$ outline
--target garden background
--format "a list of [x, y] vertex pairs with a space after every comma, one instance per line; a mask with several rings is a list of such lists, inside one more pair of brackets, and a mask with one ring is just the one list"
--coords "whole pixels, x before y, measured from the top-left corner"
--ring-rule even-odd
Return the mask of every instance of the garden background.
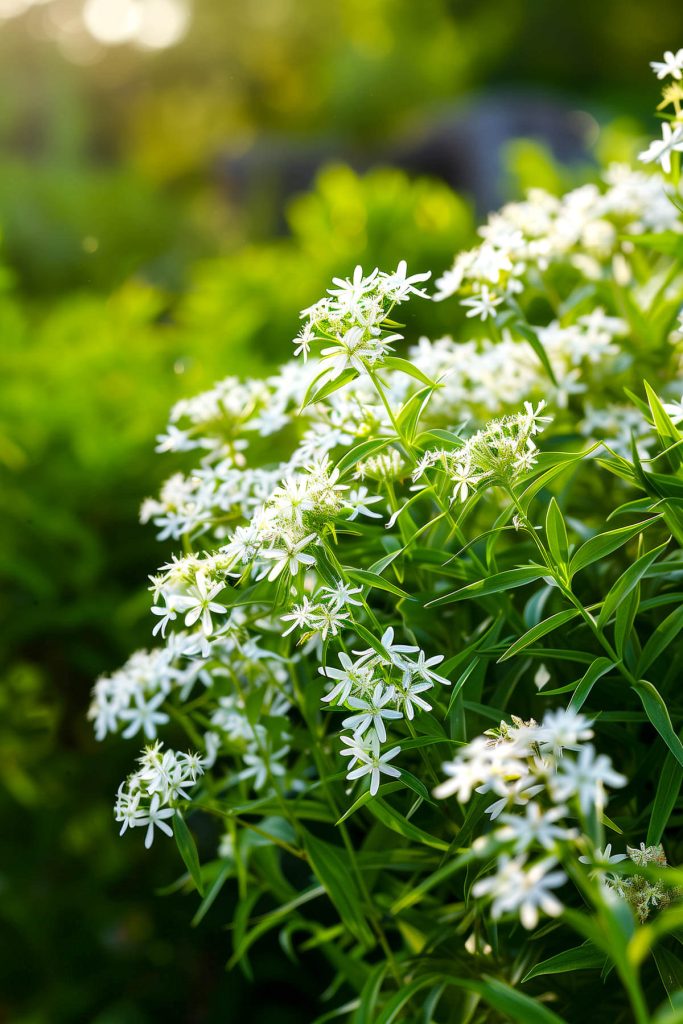
[[[160, 563], [154, 531], [137, 524], [138, 505], [168, 475], [169, 465], [153, 449], [172, 403], [230, 373], [258, 374], [290, 355], [300, 310], [322, 295], [332, 276], [351, 274], [354, 265], [443, 269], [474, 236], [476, 218], [533, 183], [557, 192], [596, 175], [599, 161], [632, 157], [650, 130], [653, 87], [647, 61], [683, 40], [683, 11], [665, 0], [554, 4], [538, 0], [447, 2], [443, 0], [251, 0], [88, 0], [0, 0], [0, 914], [0, 1020], [27, 1024], [261, 1021], [277, 1024], [314, 1018], [324, 963], [312, 979], [310, 961], [296, 973], [273, 939], [257, 946], [251, 960], [257, 984], [224, 969], [229, 953], [222, 896], [199, 928], [193, 928], [191, 897], [159, 894], [159, 879], [171, 886], [179, 871], [175, 846], [158, 843], [150, 854], [130, 834], [119, 840], [112, 815], [113, 793], [131, 760], [125, 743], [96, 744], [85, 716], [91, 682], [149, 641], [148, 595], [139, 582]], [[447, 311], [428, 309], [430, 333]]]

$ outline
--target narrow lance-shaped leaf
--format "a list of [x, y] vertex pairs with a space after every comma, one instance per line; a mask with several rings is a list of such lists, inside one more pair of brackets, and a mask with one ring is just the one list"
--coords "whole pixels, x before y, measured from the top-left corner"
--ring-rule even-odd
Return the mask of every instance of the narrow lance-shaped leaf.
[[606, 596], [601, 610], [597, 620], [598, 627], [602, 629], [621, 602], [640, 581], [657, 558], [666, 549], [667, 542], [646, 553], [636, 560], [615, 582]]
[[578, 683], [574, 693], [569, 703], [569, 709], [573, 710], [578, 712], [584, 704], [596, 682], [613, 668], [614, 664], [610, 659], [603, 657], [599, 657], [592, 664]]
[[568, 559], [568, 539], [564, 519], [554, 496], [549, 503], [545, 526], [549, 549], [556, 563], [560, 567], [566, 566]]
[[367, 946], [373, 945], [373, 936], [365, 919], [357, 886], [348, 863], [348, 858], [343, 849], [323, 841], [309, 833], [305, 833], [303, 839], [304, 846], [313, 871], [335, 906], [346, 926], [353, 936]]
[[402, 836], [420, 844], [445, 852], [450, 848], [449, 843], [435, 837], [414, 825], [394, 808], [378, 796], [367, 806], [374, 816], [388, 828]]
[[664, 621], [658, 625], [654, 632], [645, 645], [638, 666], [638, 674], [642, 675], [650, 666], [671, 644], [683, 627], [683, 604], [668, 615]]
[[576, 970], [602, 968], [605, 962], [605, 954], [588, 941], [582, 945], [565, 951], [539, 963], [527, 973], [523, 979], [523, 983], [540, 976], [552, 974], [572, 972]]
[[657, 515], [645, 521], [600, 534], [587, 540], [577, 551], [571, 559], [569, 569], [571, 577], [575, 574], [598, 560], [607, 556], [641, 532], [661, 519], [661, 515]]
[[356, 569], [346, 566], [344, 568], [352, 582], [357, 583], [388, 592], [398, 597], [409, 600], [414, 600], [404, 590], [387, 580], [377, 573], [366, 570]]
[[383, 438], [366, 440], [355, 446], [345, 453], [335, 465], [342, 477], [346, 472], [355, 467], [357, 463], [366, 459], [376, 454], [391, 444], [398, 440], [394, 437]]
[[553, 368], [537, 333], [530, 328], [528, 324], [518, 322], [513, 325], [513, 330], [522, 336], [529, 344], [541, 362], [552, 383], [557, 387], [558, 383]]
[[653, 684], [645, 680], [641, 680], [633, 685], [642, 703], [648, 718], [679, 763], [683, 766], [683, 745], [674, 730], [671, 721], [666, 705], [661, 695]]
[[194, 839], [179, 811], [176, 811], [173, 820], [173, 829], [177, 847], [199, 894], [204, 897], [204, 890], [198, 853]]
[[316, 379], [309, 388], [302, 404], [302, 410], [310, 405], [323, 400], [358, 377], [358, 372], [354, 369], [349, 367], [333, 378], [329, 380], [318, 389], [315, 393], [311, 393], [314, 384], [320, 377]]
[[497, 661], [501, 662], [507, 660], [520, 652], [555, 629], [577, 617], [579, 613], [577, 609], [571, 608], [556, 613], [535, 626], [518, 639]]
[[655, 428], [663, 447], [667, 452], [667, 457], [673, 469], [678, 469], [683, 461], [679, 447], [675, 447], [683, 436], [671, 419], [664, 408], [659, 398], [649, 384], [645, 380], [644, 385]]
[[409, 361], [400, 357], [392, 356], [387, 356], [382, 361], [382, 367], [398, 371], [410, 376], [424, 384], [433, 388], [436, 387], [436, 383]]
[[655, 845], [660, 842], [672, 812], [676, 804], [683, 780], [683, 767], [670, 750], [666, 757], [658, 778], [657, 788], [651, 812], [646, 841], [647, 845]]
[[548, 575], [549, 570], [545, 567], [531, 566], [504, 571], [482, 580], [478, 580], [471, 584], [458, 590], [428, 602], [426, 607], [435, 607], [471, 598], [475, 598], [497, 593], [528, 584]]

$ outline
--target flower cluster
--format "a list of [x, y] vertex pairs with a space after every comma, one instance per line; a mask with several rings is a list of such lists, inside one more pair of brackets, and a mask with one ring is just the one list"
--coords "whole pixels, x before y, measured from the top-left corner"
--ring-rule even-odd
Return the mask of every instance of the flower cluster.
[[429, 468], [437, 467], [446, 473], [452, 484], [451, 501], [465, 501], [472, 490], [483, 482], [496, 483], [509, 486], [521, 475], [529, 471], [537, 461], [538, 449], [533, 437], [544, 430], [544, 425], [551, 422], [551, 418], [541, 415], [546, 403], [542, 401], [535, 408], [527, 401], [524, 412], [491, 421], [485, 427], [471, 436], [459, 447], [447, 450], [440, 448], [427, 450], [413, 473], [413, 480], [419, 480]]
[[[443, 300], [457, 293], [468, 315], [485, 321], [491, 317], [502, 323], [519, 313], [519, 300], [529, 280], [541, 281], [560, 265], [577, 277], [597, 282], [616, 271], [622, 285], [633, 278], [625, 256], [631, 252], [633, 243], [625, 236], [670, 230], [681, 231], [677, 210], [670, 200], [663, 179], [614, 164], [605, 174], [605, 190], [593, 184], [582, 186], [559, 198], [537, 189], [531, 190], [526, 201], [508, 204], [491, 216], [479, 232], [484, 240], [477, 248], [457, 255], [452, 267], [436, 281], [436, 300]], [[667, 143], [666, 156], [681, 142], [676, 129]]]
[[343, 720], [343, 727], [352, 730], [350, 734], [341, 736], [343, 755], [349, 757], [347, 779], [354, 780], [369, 774], [371, 796], [377, 794], [381, 773], [397, 779], [400, 775], [399, 770], [388, 763], [401, 752], [398, 745], [383, 753], [380, 746], [387, 741], [386, 723], [403, 718], [412, 721], [417, 711], [431, 712], [432, 707], [422, 695], [438, 683], [449, 685], [449, 681], [433, 671], [443, 660], [443, 655], [428, 657], [417, 646], [394, 643], [394, 628], [388, 627], [377, 646], [357, 653], [355, 661], [345, 653], [339, 653], [340, 668], [320, 667], [319, 673], [334, 684], [322, 700], [331, 705], [355, 712]]
[[667, 868], [667, 860], [661, 844], [647, 846], [642, 842], [639, 848], [626, 846], [626, 854], [611, 855], [611, 847], [606, 848], [603, 854], [593, 858], [583, 857], [579, 859], [594, 864], [594, 873], [605, 887], [627, 901], [639, 921], [643, 924], [654, 911], [663, 909], [679, 896], [678, 890], [661, 879], [653, 880], [644, 874], [618, 874], [610, 870], [611, 866], [628, 859], [637, 866], [646, 867]]
[[393, 324], [389, 319], [392, 309], [415, 295], [426, 298], [426, 293], [415, 286], [431, 278], [430, 272], [408, 276], [406, 262], [401, 260], [395, 273], [380, 272], [377, 268], [365, 277], [361, 266], [356, 266], [352, 280], [335, 278], [327, 296], [301, 314], [305, 324], [294, 342], [296, 355], [300, 354], [307, 359], [312, 342], [324, 344], [320, 352], [320, 379], [334, 379], [348, 369], [362, 375], [380, 364], [392, 350], [392, 343], [402, 339], [402, 335], [393, 332]]
[[[499, 729], [492, 730], [466, 745], [454, 760], [443, 764], [447, 779], [436, 788], [433, 795], [442, 799], [455, 795], [461, 803], [469, 802], [474, 792], [495, 797], [485, 810], [492, 821], [500, 821], [500, 826], [473, 844], [478, 856], [487, 860], [496, 855], [496, 873], [478, 880], [473, 887], [473, 896], [490, 898], [493, 918], [517, 911], [525, 928], [535, 928], [540, 910], [550, 916], [558, 916], [563, 906], [551, 890], [563, 886], [568, 878], [558, 866], [564, 845], [574, 849], [592, 817], [599, 816], [607, 803], [606, 787], [621, 787], [628, 781], [614, 769], [607, 755], [597, 753], [589, 741], [593, 735], [590, 720], [578, 712], [560, 710], [548, 712], [540, 724], [513, 717], [512, 724], [502, 722]], [[578, 820], [581, 830], [568, 824], [569, 820]]]
[[155, 827], [171, 837], [172, 831], [168, 821], [176, 815], [176, 802], [180, 799], [187, 800], [192, 799], [187, 790], [195, 784], [204, 771], [204, 762], [199, 754], [190, 752], [184, 753], [163, 748], [161, 742], [145, 747], [138, 762], [140, 766], [118, 789], [115, 807], [115, 820], [121, 823], [121, 835], [129, 828], [146, 827], [145, 845], [148, 849], [153, 843]]

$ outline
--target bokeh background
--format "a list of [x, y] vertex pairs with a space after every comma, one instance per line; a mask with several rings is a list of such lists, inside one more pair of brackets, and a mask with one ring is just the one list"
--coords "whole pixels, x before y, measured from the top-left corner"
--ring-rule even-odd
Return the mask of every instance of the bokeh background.
[[[177, 467], [152, 451], [171, 403], [227, 374], [258, 374], [290, 355], [298, 311], [322, 295], [332, 275], [349, 274], [357, 262], [388, 268], [404, 257], [414, 269], [444, 270], [456, 250], [472, 243], [477, 217], [534, 183], [556, 192], [596, 176], [601, 161], [631, 158], [650, 122], [658, 91], [647, 62], [683, 42], [683, 8], [665, 0], [575, 0], [570, 4], [520, 0], [0, 0], [0, 947], [0, 1021], [21, 1024], [307, 1021], [325, 1010], [317, 1000], [327, 972], [321, 959], [293, 968], [274, 939], [257, 947], [251, 960], [256, 982], [224, 969], [230, 950], [220, 899], [198, 929], [191, 926], [195, 898], [167, 892], [180, 872], [175, 846], [158, 841], [148, 854], [136, 834], [116, 837], [111, 798], [137, 752], [136, 741], [95, 744], [85, 717], [90, 685], [151, 639], [145, 578], [171, 552], [136, 522], [139, 505]], [[446, 307], [416, 313], [410, 331], [448, 329]]]

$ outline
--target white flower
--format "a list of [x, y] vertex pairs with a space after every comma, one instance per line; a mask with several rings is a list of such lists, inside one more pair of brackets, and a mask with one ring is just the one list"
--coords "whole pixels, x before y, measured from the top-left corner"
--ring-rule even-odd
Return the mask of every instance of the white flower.
[[348, 517], [349, 522], [355, 520], [359, 514], [371, 518], [382, 518], [380, 514], [369, 509], [369, 505], [383, 500], [381, 496], [373, 496], [369, 495], [367, 487], [363, 485], [357, 489], [350, 492], [347, 501], [347, 505], [352, 508], [352, 513]]
[[189, 433], [185, 430], [181, 430], [172, 424], [170, 424], [167, 429], [165, 434], [161, 434], [156, 436], [157, 444], [155, 451], [159, 453], [168, 452], [178, 452], [189, 451], [196, 447], [195, 443], [191, 441]]
[[294, 544], [287, 536], [282, 538], [283, 547], [267, 549], [262, 552], [262, 556], [275, 562], [272, 568], [268, 573], [268, 580], [272, 582], [288, 567], [292, 576], [296, 575], [301, 565], [315, 565], [315, 559], [313, 555], [303, 552], [303, 548], [316, 539], [315, 534], [310, 534]]
[[416, 707], [424, 711], [430, 711], [433, 707], [418, 695], [431, 689], [433, 685], [430, 679], [425, 679], [421, 682], [417, 682], [409, 669], [404, 672], [403, 678], [400, 684], [394, 684], [396, 700], [402, 707], [407, 719], [413, 721]]
[[346, 605], [362, 606], [362, 601], [355, 599], [355, 596], [363, 591], [361, 587], [352, 588], [350, 584], [339, 581], [333, 586], [321, 587], [320, 593], [326, 595], [325, 600], [329, 602], [336, 611]]
[[501, 795], [499, 799], [485, 809], [491, 820], [495, 820], [506, 807], [517, 805], [525, 806], [535, 796], [543, 790], [543, 786], [533, 779], [523, 777], [509, 782], [500, 777], [494, 775], [476, 790], [479, 793], [485, 793], [491, 790]]
[[345, 704], [353, 691], [365, 692], [372, 685], [373, 668], [355, 662], [344, 652], [340, 652], [338, 656], [343, 669], [331, 668], [327, 666], [319, 667], [318, 672], [326, 678], [336, 680], [336, 684], [331, 691], [322, 698], [323, 702]]
[[546, 712], [538, 733], [538, 743], [542, 751], [549, 751], [556, 755], [561, 755], [564, 749], [578, 750], [583, 742], [593, 737], [593, 731], [590, 727], [593, 722], [581, 714], [569, 709], [559, 708]]
[[286, 773], [286, 767], [279, 762], [289, 753], [289, 747], [286, 746], [275, 752], [268, 751], [262, 752], [256, 743], [243, 756], [243, 761], [248, 766], [237, 775], [242, 780], [253, 779], [253, 788], [258, 791], [263, 788], [269, 777], [283, 777]]
[[186, 595], [176, 596], [174, 603], [178, 609], [186, 612], [185, 619], [185, 625], [190, 627], [200, 620], [202, 631], [209, 636], [213, 630], [211, 612], [222, 614], [227, 612], [226, 607], [213, 600], [225, 587], [224, 582], [217, 582], [210, 588], [204, 573], [199, 569], [195, 575], [195, 582]]
[[149, 808], [133, 824], [141, 826], [148, 825], [144, 844], [146, 848], [150, 848], [152, 844], [154, 836], [154, 827], [158, 828], [168, 836], [172, 837], [173, 833], [172, 829], [167, 823], [166, 819], [172, 818], [176, 812], [174, 808], [170, 807], [160, 808], [160, 798], [159, 794], [155, 794], [152, 798]]
[[594, 808], [601, 809], [605, 803], [604, 786], [619, 787], [626, 785], [627, 779], [613, 768], [610, 759], [604, 754], [597, 755], [592, 744], [588, 744], [580, 750], [577, 759], [563, 758], [560, 763], [557, 774], [550, 779], [554, 799], [563, 802], [576, 797], [583, 812], [587, 815]]
[[177, 616], [177, 612], [173, 604], [173, 599], [168, 595], [164, 595], [165, 604], [162, 606], [153, 606], [151, 609], [152, 614], [159, 616], [159, 620], [154, 627], [152, 634], [154, 636], [160, 632], [162, 637], [165, 638], [165, 632], [169, 622], [174, 621]]
[[467, 498], [471, 489], [480, 481], [481, 476], [473, 472], [471, 465], [468, 463], [458, 463], [450, 472], [450, 476], [454, 485], [451, 501], [458, 501], [464, 502]]
[[348, 768], [352, 769], [355, 764], [360, 760], [370, 757], [378, 751], [378, 740], [375, 732], [368, 732], [362, 737], [355, 734], [351, 736], [340, 735], [340, 738], [345, 747], [340, 751], [341, 756], [346, 756], [350, 757]]
[[355, 307], [365, 294], [373, 290], [378, 273], [377, 267], [367, 277], [363, 276], [363, 266], [357, 265], [354, 271], [353, 279], [333, 278], [333, 282], [338, 288], [328, 289], [328, 293], [336, 298], [339, 305], [349, 309]]
[[140, 823], [140, 818], [144, 815], [144, 811], [139, 809], [139, 805], [141, 797], [141, 791], [131, 792], [125, 788], [125, 784], [122, 782], [117, 793], [117, 798], [115, 806], [115, 820], [122, 823], [119, 834], [123, 835], [127, 828], [134, 827]]
[[451, 681], [433, 671], [432, 667], [440, 664], [444, 659], [444, 655], [437, 655], [427, 658], [425, 652], [420, 649], [417, 660], [410, 664], [410, 670], [416, 675], [423, 679], [433, 682], [437, 682], [449, 686]]
[[304, 595], [301, 603], [294, 605], [290, 612], [281, 616], [282, 621], [293, 623], [282, 635], [287, 636], [295, 629], [311, 628], [315, 622], [315, 617], [318, 610], [318, 606], [312, 603], [308, 597]]
[[666, 173], [671, 173], [671, 154], [675, 151], [683, 151], [683, 126], [677, 125], [672, 130], [671, 123], [664, 121], [662, 125], [662, 139], [652, 141], [647, 149], [639, 154], [638, 159], [643, 163], [659, 162]]
[[555, 823], [568, 813], [567, 807], [560, 805], [544, 810], [538, 803], [530, 802], [526, 805], [524, 814], [501, 814], [500, 819], [504, 826], [496, 831], [495, 838], [501, 842], [513, 842], [515, 854], [524, 852], [536, 842], [545, 849], [550, 850], [557, 841], [570, 838], [575, 838], [578, 833], [559, 826]]
[[604, 850], [597, 849], [593, 851], [591, 856], [582, 855], [578, 858], [581, 863], [592, 865], [591, 878], [602, 878], [611, 865], [615, 864], [627, 859], [627, 854], [611, 854], [612, 846], [610, 843], [605, 846]]
[[297, 336], [293, 341], [295, 346], [294, 356], [303, 355], [304, 362], [306, 362], [310, 349], [311, 342], [316, 337], [311, 323], [307, 323], [302, 327]]
[[325, 641], [329, 635], [333, 637], [338, 635], [340, 629], [346, 626], [350, 617], [350, 612], [330, 607], [326, 605], [319, 605], [313, 618], [312, 625], [314, 631], [319, 632], [322, 640]]
[[495, 296], [486, 285], [482, 285], [479, 293], [468, 299], [462, 300], [461, 305], [470, 307], [465, 315], [469, 318], [478, 317], [483, 321], [490, 317], [494, 317], [496, 312], [496, 307], [502, 303], [503, 299], [499, 296]]
[[147, 701], [141, 692], [137, 691], [133, 696], [134, 703], [131, 707], [121, 710], [119, 714], [120, 719], [130, 723], [122, 734], [124, 738], [130, 738], [142, 729], [146, 738], [151, 740], [155, 738], [157, 733], [157, 725], [166, 724], [169, 720], [168, 714], [157, 710], [165, 698], [165, 693], [161, 692], [151, 696]]
[[396, 271], [392, 274], [380, 273], [382, 291], [395, 302], [402, 304], [412, 293], [422, 298], [429, 298], [425, 292], [415, 287], [415, 283], [420, 283], [429, 280], [431, 276], [431, 272], [415, 274], [409, 277], [407, 275], [407, 264], [405, 260], [400, 260]]
[[348, 697], [348, 707], [362, 713], [345, 718], [342, 727], [352, 729], [355, 734], [361, 736], [372, 724], [380, 741], [384, 742], [386, 738], [386, 731], [384, 720], [396, 720], [403, 717], [401, 712], [385, 706], [394, 700], [394, 691], [393, 687], [384, 688], [383, 682], [378, 682], [375, 687], [371, 696], [367, 699]]
[[[415, 646], [394, 644], [394, 631], [393, 627], [388, 627], [382, 636], [380, 643], [387, 653], [390, 662], [399, 668], [403, 669], [409, 664], [401, 655], [406, 654], [418, 653], [419, 648]], [[377, 653], [372, 647], [363, 651], [354, 651], [354, 653], [365, 659], [376, 657]]]
[[539, 909], [549, 916], [557, 917], [562, 911], [562, 904], [549, 890], [563, 885], [567, 879], [563, 872], [550, 870], [557, 862], [555, 858], [546, 858], [527, 868], [523, 857], [512, 859], [504, 854], [499, 860], [497, 873], [474, 883], [472, 890], [474, 897], [492, 896], [491, 914], [495, 920], [506, 913], [519, 912], [521, 923], [528, 930], [535, 928], [538, 922]]
[[303, 525], [303, 514], [315, 508], [315, 501], [308, 489], [308, 483], [305, 477], [289, 477], [283, 481], [280, 487], [276, 488], [271, 497], [271, 506], [280, 514], [285, 516], [298, 526]]
[[442, 767], [448, 778], [433, 789], [433, 795], [438, 799], [444, 799], [455, 795], [460, 803], [468, 802], [474, 790], [481, 780], [478, 767], [474, 762], [458, 760], [444, 763]]
[[368, 752], [359, 747], [355, 752], [357, 760], [361, 761], [360, 767], [355, 767], [347, 773], [347, 780], [354, 780], [370, 774], [370, 795], [375, 796], [378, 790], [382, 773], [393, 778], [400, 778], [400, 771], [388, 763], [399, 754], [401, 748], [397, 746], [380, 755], [378, 742]]
[[683, 72], [683, 47], [675, 53], [671, 51], [666, 51], [661, 62], [654, 61], [650, 62], [650, 66], [656, 74], [657, 78], [661, 80], [670, 75], [675, 79], [681, 79]]

